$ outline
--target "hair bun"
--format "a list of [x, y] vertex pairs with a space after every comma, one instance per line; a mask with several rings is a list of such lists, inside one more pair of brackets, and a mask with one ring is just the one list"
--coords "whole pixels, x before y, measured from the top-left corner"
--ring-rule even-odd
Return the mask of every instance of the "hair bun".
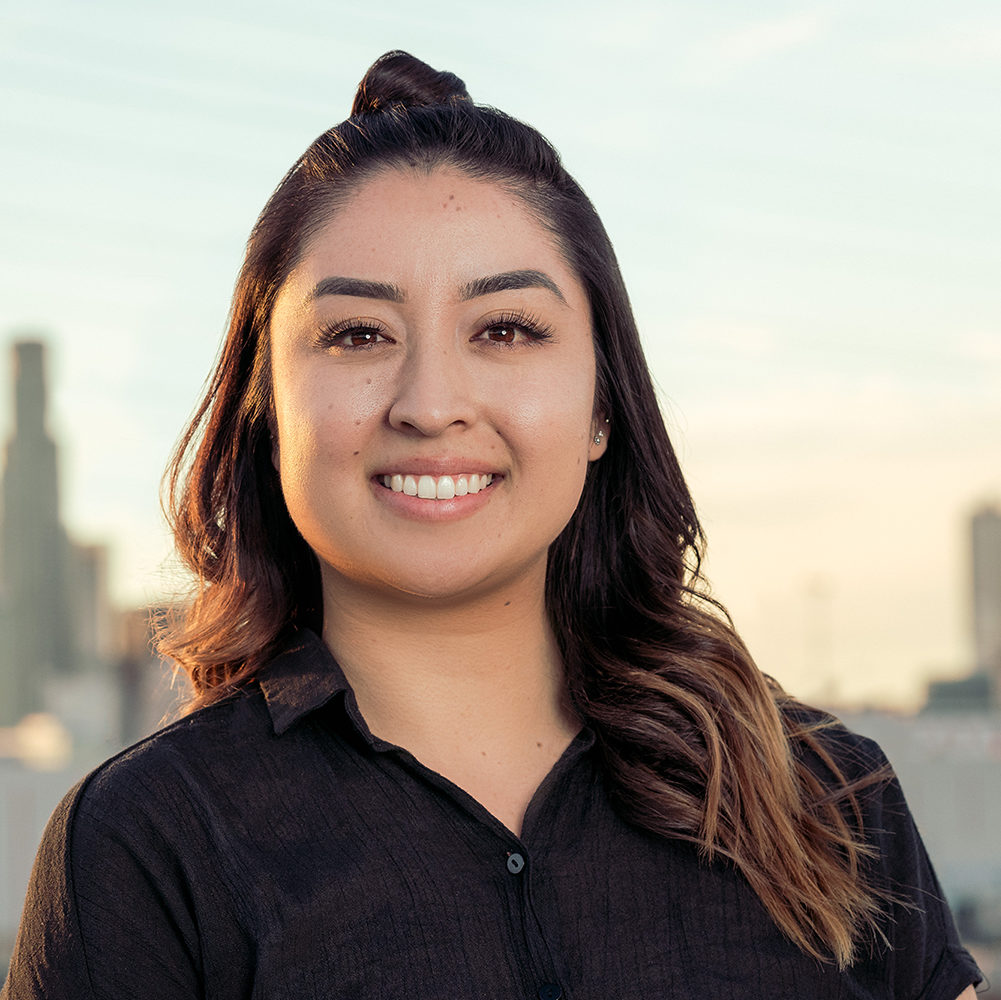
[[436, 70], [407, 52], [395, 49], [379, 57], [368, 70], [358, 87], [351, 110], [351, 117], [362, 113], [379, 111], [393, 105], [424, 106], [448, 103], [453, 100], [471, 100], [463, 81], [452, 73]]

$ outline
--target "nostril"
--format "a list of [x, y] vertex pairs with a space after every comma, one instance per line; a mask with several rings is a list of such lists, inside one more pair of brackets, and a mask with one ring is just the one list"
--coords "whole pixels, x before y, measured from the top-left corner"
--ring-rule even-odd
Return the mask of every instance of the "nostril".
[[415, 359], [412, 366], [402, 374], [395, 398], [390, 407], [388, 415], [391, 426], [407, 433], [415, 432], [426, 436], [439, 434], [451, 427], [468, 425], [475, 419], [476, 405], [472, 379], [467, 378], [460, 359], [432, 359], [425, 357], [423, 363]]

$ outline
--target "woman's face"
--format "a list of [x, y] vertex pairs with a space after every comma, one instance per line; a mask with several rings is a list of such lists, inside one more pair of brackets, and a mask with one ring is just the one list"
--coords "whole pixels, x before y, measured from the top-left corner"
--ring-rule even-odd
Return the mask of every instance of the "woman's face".
[[271, 321], [273, 388], [278, 437], [274, 455], [290, 517], [319, 559], [327, 602], [354, 586], [436, 599], [460, 599], [522, 582], [542, 588], [548, 547], [569, 520], [580, 498], [588, 462], [599, 458], [606, 444], [593, 441], [603, 416], [594, 413], [595, 365], [589, 307], [584, 290], [543, 229], [519, 200], [494, 183], [473, 179], [458, 170], [439, 168], [430, 175], [389, 170], [367, 181], [320, 231], [278, 295]]

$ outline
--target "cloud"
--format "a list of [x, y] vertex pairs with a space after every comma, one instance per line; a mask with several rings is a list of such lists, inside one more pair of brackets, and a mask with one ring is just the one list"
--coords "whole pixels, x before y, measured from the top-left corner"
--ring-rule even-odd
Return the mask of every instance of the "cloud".
[[698, 86], [704, 86], [724, 83], [756, 63], [778, 54], [812, 43], [827, 33], [830, 25], [830, 16], [822, 10], [811, 10], [778, 19], [771, 19], [755, 22], [730, 33], [706, 41], [694, 47], [681, 69], [682, 82]]

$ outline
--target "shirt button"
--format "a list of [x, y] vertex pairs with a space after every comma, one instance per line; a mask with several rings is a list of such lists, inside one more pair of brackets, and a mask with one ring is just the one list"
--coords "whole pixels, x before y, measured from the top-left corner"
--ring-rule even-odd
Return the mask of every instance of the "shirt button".
[[538, 992], [538, 997], [542, 1000], [560, 1000], [563, 994], [561, 987], [555, 984], [546, 983], [539, 987]]
[[507, 859], [507, 868], [510, 873], [514, 874], [518, 874], [525, 868], [525, 860], [520, 853], [510, 853]]

